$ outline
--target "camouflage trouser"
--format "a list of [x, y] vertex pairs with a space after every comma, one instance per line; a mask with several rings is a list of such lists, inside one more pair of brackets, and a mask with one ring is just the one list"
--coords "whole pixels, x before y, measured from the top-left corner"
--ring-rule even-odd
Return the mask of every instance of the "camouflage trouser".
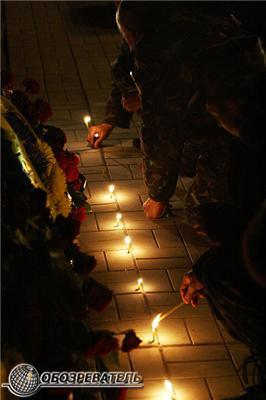
[[202, 143], [198, 146], [198, 153], [197, 158], [195, 156], [196, 152], [194, 151], [193, 155], [196, 159], [195, 161], [196, 169], [196, 174], [185, 198], [184, 206], [187, 222], [193, 226], [202, 226], [202, 220], [199, 210], [201, 205], [217, 202], [231, 202], [228, 184], [228, 175], [230, 167], [231, 150], [231, 138], [223, 137], [214, 141]]

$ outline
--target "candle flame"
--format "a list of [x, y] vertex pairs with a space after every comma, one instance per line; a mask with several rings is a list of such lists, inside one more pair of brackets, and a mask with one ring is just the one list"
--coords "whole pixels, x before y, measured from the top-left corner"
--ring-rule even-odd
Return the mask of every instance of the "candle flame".
[[91, 122], [91, 118], [90, 115], [86, 115], [88, 116], [85, 116], [83, 120], [84, 120], [84, 122], [88, 128], [89, 123]]
[[115, 188], [116, 187], [112, 184], [110, 185], [109, 186], [109, 192], [112, 194], [114, 192]]
[[160, 314], [156, 314], [158, 315], [153, 319], [152, 323], [152, 327], [153, 331], [157, 328], [160, 322], [161, 312]]
[[131, 236], [126, 236], [124, 240], [126, 245], [129, 247], [132, 241], [130, 237]]
[[144, 279], [140, 278], [138, 280], [138, 286], [141, 286], [143, 284], [143, 280]]
[[165, 380], [164, 383], [166, 389], [168, 393], [168, 394], [173, 395], [173, 386], [171, 382], [169, 380]]
[[122, 218], [122, 214], [121, 213], [117, 213], [116, 215], [116, 219], [118, 223]]

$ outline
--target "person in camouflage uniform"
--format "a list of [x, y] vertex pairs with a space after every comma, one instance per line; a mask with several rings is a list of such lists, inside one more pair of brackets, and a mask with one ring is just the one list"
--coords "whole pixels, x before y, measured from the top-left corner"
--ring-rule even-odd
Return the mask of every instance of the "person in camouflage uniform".
[[[260, 39], [254, 36], [244, 36], [240, 38], [235, 38], [217, 46], [205, 50], [198, 56], [194, 74], [199, 76], [201, 94], [202, 92], [206, 100], [208, 111], [216, 117], [215, 107], [212, 113], [212, 102], [216, 103], [222, 100], [225, 102], [226, 96], [238, 96], [238, 101], [240, 104], [246, 99], [251, 87], [257, 87], [257, 80], [261, 78], [265, 73], [265, 58]], [[201, 205], [211, 203], [216, 201], [233, 202], [235, 201], [231, 182], [236, 170], [235, 161], [242, 153], [241, 147], [235, 137], [240, 136], [235, 132], [231, 132], [233, 136], [230, 147], [222, 149], [217, 161], [215, 147], [213, 152], [206, 153], [198, 159], [197, 166], [197, 174], [187, 194], [185, 201], [185, 207], [189, 220], [193, 226], [200, 228], [202, 224], [202, 219], [200, 211]], [[219, 125], [228, 131], [228, 127], [226, 121], [231, 113], [236, 120], [237, 110], [232, 109], [230, 112], [222, 113], [224, 117], [222, 123], [219, 119]], [[223, 181], [228, 190], [216, 196], [219, 191], [223, 186], [218, 184]], [[248, 195], [246, 195], [246, 204], [254, 204]], [[253, 111], [249, 110], [248, 114], [253, 116], [258, 114], [253, 107]], [[255, 121], [252, 121], [254, 128], [256, 125]], [[208, 59], [208, 65], [206, 65], [206, 59]], [[258, 144], [262, 141], [258, 139]], [[215, 195], [212, 196], [213, 191]]]
[[[208, 183], [209, 197], [220, 199], [226, 196], [227, 190], [224, 177], [231, 139], [216, 126], [211, 118], [206, 114], [204, 101], [197, 101], [196, 106], [192, 107], [194, 99], [198, 97], [197, 84], [186, 65], [200, 46], [204, 48], [212, 43], [223, 42], [228, 35], [235, 35], [238, 29], [233, 21], [222, 18], [215, 21], [196, 12], [190, 7], [183, 7], [168, 3], [166, 7], [159, 3], [155, 4], [130, 2], [122, 2], [119, 7], [118, 22], [122, 34], [131, 48], [131, 52], [125, 51], [119, 57], [113, 67], [114, 86], [107, 107], [107, 113], [104, 123], [107, 127], [106, 133], [95, 143], [95, 148], [108, 135], [114, 125], [124, 127], [128, 126], [132, 113], [126, 111], [121, 104], [122, 94], [133, 89], [128, 71], [133, 71], [141, 94], [141, 115], [143, 122], [141, 133], [141, 149], [143, 154], [145, 183], [148, 189], [149, 198], [144, 204], [145, 214], [151, 218], [159, 218], [165, 211], [169, 200], [174, 193], [179, 174], [184, 142], [192, 141], [193, 154], [191, 158], [193, 164], [200, 153], [209, 161], [212, 157], [212, 182]], [[91, 144], [94, 133], [100, 131], [101, 125], [90, 129], [89, 140]], [[219, 169], [214, 165], [218, 154], [220, 158]], [[216, 156], [213, 155], [213, 148], [217, 149]], [[126, 11], [122, 11], [125, 3]], [[132, 40], [132, 30], [135, 36]], [[201, 37], [198, 32], [204, 32]]]
[[[258, 38], [248, 38], [238, 41], [230, 41], [223, 46], [218, 46], [208, 50], [210, 63], [207, 72], [204, 65], [200, 69], [202, 88], [206, 95], [207, 109], [228, 132], [237, 137], [228, 175], [229, 189], [232, 202], [211, 202], [200, 206], [204, 229], [213, 241], [213, 246], [199, 258], [182, 280], [180, 287], [180, 293], [184, 303], [197, 307], [200, 295], [206, 297], [214, 313], [233, 337], [249, 347], [251, 356], [246, 359], [245, 366], [252, 361], [254, 366], [255, 385], [247, 389], [245, 394], [226, 400], [264, 400], [266, 396], [266, 360], [265, 325], [266, 311], [264, 306], [266, 301], [265, 282], [265, 266], [261, 262], [263, 255], [265, 259], [265, 241], [262, 237], [265, 227], [266, 170], [265, 152], [266, 148], [266, 70], [264, 53]], [[246, 367], [242, 376], [247, 379]]]
[[[122, 128], [129, 128], [133, 113], [139, 111], [140, 107], [140, 100], [135, 86], [130, 75], [130, 71], [134, 68], [134, 54], [130, 52], [128, 45], [123, 41], [120, 54], [111, 66], [112, 82], [112, 89], [106, 105], [105, 116], [101, 124], [92, 126], [89, 130], [88, 139], [89, 142], [93, 148], [98, 148], [106, 137], [108, 137], [115, 126]], [[95, 136], [96, 132], [100, 137], [95, 141]]]
[[111, 93], [107, 102], [104, 122], [116, 126], [123, 128], [128, 128], [134, 111], [138, 111], [140, 106], [139, 101], [136, 107], [130, 107], [125, 104], [125, 100], [126, 96], [132, 94], [132, 97], [137, 94], [136, 88], [130, 76], [130, 72], [133, 68], [134, 64], [134, 56], [131, 52], [127, 44], [123, 41], [120, 54], [116, 60], [111, 64], [112, 79], [113, 83]]
[[[151, 15], [143, 33], [137, 37], [134, 48], [135, 56], [135, 75], [141, 91], [143, 127], [141, 131], [141, 146], [144, 158], [144, 175], [150, 198], [143, 204], [146, 215], [152, 218], [162, 215], [171, 197], [175, 192], [176, 184], [180, 171], [180, 167], [184, 143], [194, 141], [199, 143], [199, 151], [208, 154], [204, 160], [212, 160], [213, 169], [211, 173], [211, 179], [205, 178], [208, 184], [203, 191], [207, 197], [218, 198], [226, 196], [228, 191], [225, 182], [226, 167], [231, 139], [227, 136], [212, 123], [212, 119], [206, 114], [205, 105], [198, 90], [198, 83], [190, 66], [194, 61], [199, 51], [214, 44], [222, 43], [229, 37], [235, 37], [238, 33], [238, 27], [233, 20], [226, 18], [210, 18], [198, 12], [195, 6], [182, 6], [174, 4], [164, 14], [162, 19], [164, 5], [153, 5]], [[224, 168], [216, 168], [217, 156], [222, 161], [218, 164]], [[213, 155], [214, 144], [218, 151]]]

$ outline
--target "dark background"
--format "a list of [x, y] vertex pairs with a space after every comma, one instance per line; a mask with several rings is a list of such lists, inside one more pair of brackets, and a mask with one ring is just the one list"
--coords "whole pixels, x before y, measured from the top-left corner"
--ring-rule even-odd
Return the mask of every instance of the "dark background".
[[[176, 1], [176, 3], [184, 4], [201, 8], [205, 12], [212, 15], [227, 15], [233, 13], [236, 18], [241, 21], [244, 27], [250, 32], [260, 36], [265, 42], [266, 38], [266, 2], [262, 1], [220, 1], [192, 2], [194, 1], [180, 2]], [[75, 1], [69, 3], [71, 10], [72, 23], [78, 24], [86, 26], [91, 25], [101, 27], [112, 27], [116, 28], [115, 19], [115, 6], [114, 1], [93, 1], [89, 2]], [[164, 1], [166, 7], [168, 3], [174, 3], [170, 2]]]

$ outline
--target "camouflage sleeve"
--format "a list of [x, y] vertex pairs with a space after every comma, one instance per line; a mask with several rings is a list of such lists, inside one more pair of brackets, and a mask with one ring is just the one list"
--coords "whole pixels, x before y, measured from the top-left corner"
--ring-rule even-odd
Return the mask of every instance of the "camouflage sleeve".
[[149, 41], [142, 42], [136, 50], [136, 62], [135, 69], [136, 79], [140, 87], [142, 98], [142, 111], [143, 127], [141, 133], [141, 144], [144, 157], [144, 176], [146, 185], [148, 189], [149, 197], [157, 201], [168, 201], [175, 192], [179, 171], [180, 158], [183, 146], [183, 136], [179, 127], [180, 112], [178, 108], [181, 103], [182, 93], [176, 79], [177, 72], [177, 68], [169, 62], [169, 55], [163, 44], [164, 40], [152, 38], [152, 47]]
[[107, 102], [105, 113], [105, 117], [103, 121], [103, 123], [107, 123], [114, 126], [117, 126], [121, 128], [128, 128], [132, 117], [132, 113], [128, 112], [124, 109], [123, 108], [121, 102], [121, 93], [119, 89], [117, 88], [115, 84], [113, 84], [112, 90]]
[[121, 46], [121, 50], [118, 56], [111, 66], [112, 82], [113, 80], [111, 93], [108, 99], [106, 108], [105, 117], [103, 122], [116, 126], [123, 128], [128, 128], [132, 117], [133, 113], [127, 112], [122, 106], [121, 102], [121, 98], [123, 93], [128, 91], [134, 89], [134, 85], [132, 80], [130, 76], [130, 72], [133, 68], [133, 62], [134, 58], [128, 47], [124, 41]]

